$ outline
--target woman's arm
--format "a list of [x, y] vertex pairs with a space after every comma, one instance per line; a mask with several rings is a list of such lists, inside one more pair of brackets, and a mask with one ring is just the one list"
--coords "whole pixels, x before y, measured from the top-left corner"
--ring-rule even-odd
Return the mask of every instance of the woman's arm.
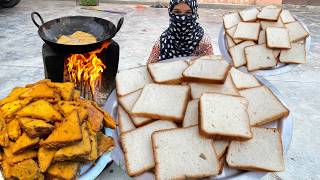
[[157, 41], [154, 45], [150, 54], [149, 58], [147, 62], [147, 64], [151, 63], [155, 63], [155, 62], [159, 61], [160, 49], [160, 41]]

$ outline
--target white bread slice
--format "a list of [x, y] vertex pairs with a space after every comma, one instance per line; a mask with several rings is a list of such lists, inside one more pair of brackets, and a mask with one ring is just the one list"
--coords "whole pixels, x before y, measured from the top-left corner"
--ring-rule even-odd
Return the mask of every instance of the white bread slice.
[[261, 86], [261, 85], [257, 79], [251, 74], [248, 74], [240, 71], [234, 68], [231, 68], [230, 73], [231, 76], [234, 83], [238, 90], [239, 89], [245, 89], [255, 87]]
[[239, 67], [245, 65], [247, 63], [246, 60], [244, 50], [245, 47], [254, 45], [256, 44], [252, 41], [245, 41], [241, 43], [231, 48], [230, 47], [230, 52], [233, 62], [234, 67]]
[[136, 102], [140, 95], [142, 91], [142, 89], [141, 89], [134, 92], [128, 94], [124, 96], [118, 97], [118, 101], [119, 103], [130, 116], [134, 124], [134, 125], [138, 127], [150, 122], [153, 119], [149, 118], [141, 117], [136, 117], [132, 115], [132, 111], [131, 111], [134, 104]]
[[135, 127], [130, 117], [126, 111], [120, 106], [118, 106], [118, 119], [120, 134], [124, 133], [131, 130], [135, 129]]
[[305, 39], [301, 39], [303, 40], [300, 40], [294, 43], [305, 44]]
[[226, 32], [232, 39], [234, 43], [238, 44], [244, 41], [244, 40], [239, 39], [235, 39], [234, 36], [235, 32], [237, 28], [237, 26], [235, 26], [231, 28], [226, 30]]
[[223, 84], [225, 80], [229, 70], [232, 67], [224, 60], [213, 60], [215, 61], [209, 60], [203, 60], [199, 59], [194, 61], [194, 63], [189, 66], [183, 73], [183, 77], [185, 81], [199, 82], [210, 83], [216, 83]]
[[134, 105], [132, 109], [132, 113], [140, 117], [147, 117], [155, 119], [160, 119], [173, 120], [179, 122], [183, 120], [187, 104], [189, 99], [190, 93], [190, 87], [185, 85], [175, 85], [153, 84], [149, 84], [144, 87], [140, 96]]
[[156, 165], [155, 169], [156, 179], [159, 180], [178, 179], [201, 178], [216, 175], [219, 173], [220, 165], [218, 160], [214, 149], [212, 140], [204, 137], [199, 134], [198, 126], [191, 126], [193, 127], [165, 130], [156, 132], [152, 134], [153, 149]]
[[241, 95], [247, 99], [249, 103], [248, 110], [249, 117], [250, 121], [250, 125], [254, 126], [258, 126], [266, 124], [273, 121], [278, 120], [288, 115], [289, 114], [289, 110], [282, 104], [272, 92], [271, 90], [264, 86], [259, 86], [261, 87], [257, 87], [243, 90], [239, 91]]
[[265, 69], [270, 68], [276, 66], [277, 62], [277, 61], [274, 56], [273, 51], [272, 49], [267, 48], [265, 44], [260, 44], [262, 45], [256, 45], [250, 46], [245, 48], [245, 54], [247, 62], [247, 67], [248, 71], [253, 71], [261, 69]]
[[152, 78], [150, 76], [146, 66], [142, 66], [140, 67], [134, 68], [121, 71], [117, 73], [116, 78], [116, 87], [118, 96], [123, 96], [130, 93], [135, 91], [144, 87], [144, 85], [148, 84], [152, 82]]
[[170, 121], [158, 120], [142, 127], [136, 129], [123, 134], [120, 137], [122, 146], [124, 151], [125, 163], [128, 175], [131, 176], [135, 176], [151, 169], [155, 166], [155, 163], [153, 154], [151, 136], [153, 132], [166, 129], [177, 128], [176, 124]]
[[228, 49], [236, 45], [232, 38], [227, 34], [226, 33], [226, 37]]
[[281, 50], [280, 59], [279, 57], [280, 62], [285, 63], [306, 63], [306, 53], [305, 46], [306, 45], [297, 43], [293, 43], [291, 44], [292, 48], [287, 50]]
[[246, 22], [252, 22], [257, 20], [257, 16], [259, 13], [260, 12], [259, 9], [255, 8], [247, 8], [249, 9], [245, 9], [239, 12], [239, 14], [242, 20]]
[[261, 9], [266, 8], [279, 8], [275, 5], [269, 5], [264, 7]]
[[239, 14], [237, 13], [232, 13], [230, 14], [224, 15], [223, 17], [223, 21], [225, 29], [228, 29], [232, 27], [237, 25], [241, 20]]
[[291, 48], [289, 36], [289, 32], [288, 29], [284, 28], [274, 27], [268, 27], [266, 30], [266, 34], [267, 46], [270, 48], [287, 49]]
[[259, 36], [260, 24], [261, 23], [249, 22], [240, 22], [237, 26], [237, 28], [235, 32], [233, 37], [234, 39], [249, 40], [257, 41]]
[[306, 30], [301, 24], [300, 22], [296, 21], [291, 23], [285, 24], [285, 26], [289, 31], [289, 35], [291, 43], [292, 42], [300, 41], [300, 40], [304, 39], [309, 36], [309, 34]]
[[284, 25], [282, 21], [281, 20], [280, 18], [278, 21], [260, 21], [261, 28], [264, 30], [268, 28], [266, 27], [284, 27]]
[[277, 8], [263, 8], [259, 14], [258, 13], [257, 18], [262, 20], [277, 21], [280, 14], [282, 10], [283, 9]]
[[282, 22], [286, 24], [289, 23], [296, 21], [295, 19], [291, 14], [289, 10], [282, 10], [281, 15], [280, 13], [280, 17], [282, 21]]
[[198, 125], [198, 107], [199, 99], [197, 99], [189, 101], [187, 107], [184, 118], [182, 125], [182, 127], [189, 127], [194, 125]]
[[228, 149], [226, 160], [229, 166], [233, 168], [247, 170], [277, 171], [284, 171], [285, 167], [284, 162], [283, 151], [283, 147], [281, 139], [281, 135], [277, 129], [272, 129], [252, 127], [253, 138], [247, 141], [232, 141]]
[[261, 30], [259, 34], [258, 44], [265, 44], [266, 42], [266, 31], [265, 30]]
[[215, 152], [216, 152], [218, 159], [221, 159], [226, 151], [230, 143], [229, 141], [221, 140], [216, 140], [212, 143], [214, 143]]
[[182, 82], [182, 78], [183, 78], [182, 74], [184, 70], [188, 67], [188, 63], [185, 61], [174, 61], [172, 62], [166, 62], [152, 63], [148, 64], [148, 72], [149, 70], [151, 76], [156, 83], [157, 83], [178, 84]]
[[247, 112], [248, 102], [245, 98], [238, 96], [227, 95], [223, 94], [211, 93], [204, 93], [201, 97], [199, 103], [199, 116], [200, 130], [201, 134], [205, 136], [214, 138], [231, 139], [250, 139], [252, 136], [250, 129], [249, 117]]
[[225, 83], [221, 85], [222, 84], [213, 84], [195, 83], [190, 83], [189, 85], [191, 89], [191, 95], [192, 99], [199, 99], [203, 93], [211, 92], [227, 94], [232, 95], [239, 95], [238, 91], [232, 80], [232, 79], [229, 73], [226, 79]]

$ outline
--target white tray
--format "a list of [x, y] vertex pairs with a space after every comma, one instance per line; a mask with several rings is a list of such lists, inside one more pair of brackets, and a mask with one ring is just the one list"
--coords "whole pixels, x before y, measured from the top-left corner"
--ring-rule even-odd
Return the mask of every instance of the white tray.
[[[253, 179], [259, 179], [267, 173], [262, 172], [246, 171], [242, 171], [234, 169], [229, 168], [225, 166], [223, 172], [218, 176], [208, 178], [204, 178], [209, 180], [226, 179], [242, 180]], [[288, 152], [287, 151], [291, 142], [292, 135], [293, 129], [293, 122], [291, 116], [292, 111], [288, 116], [279, 121], [274, 122], [270, 124], [266, 125], [266, 127], [275, 127], [279, 128], [281, 133], [282, 141], [284, 148], [284, 152]], [[116, 129], [113, 136], [115, 141], [116, 147], [112, 153], [112, 157], [115, 163], [119, 165], [123, 170], [126, 170], [123, 151], [122, 151], [119, 139], [119, 129]], [[116, 91], [114, 89], [111, 94], [110, 94], [104, 107], [104, 109], [110, 113], [113, 118], [117, 120], [117, 105], [118, 107]], [[285, 106], [289, 109], [289, 108], [285, 100], [276, 88], [266, 80], [262, 77], [256, 76], [256, 77], [261, 83], [269, 88]], [[153, 172], [147, 172], [135, 177], [135, 179], [142, 180], [150, 180], [155, 179]]]

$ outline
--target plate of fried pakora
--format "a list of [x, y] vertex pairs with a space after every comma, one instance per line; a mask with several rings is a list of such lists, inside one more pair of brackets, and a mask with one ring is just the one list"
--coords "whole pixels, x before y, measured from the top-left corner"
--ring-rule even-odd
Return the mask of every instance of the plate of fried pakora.
[[96, 178], [111, 160], [111, 152], [114, 147], [114, 143], [111, 134], [116, 125], [112, 117], [94, 102], [80, 97], [80, 92], [74, 88], [74, 84], [70, 82], [60, 83], [56, 83], [46, 79], [33, 84], [29, 84], [24, 87], [17, 87], [13, 89], [9, 95], [0, 101], [0, 154], [1, 174], [6, 179], [79, 179]]

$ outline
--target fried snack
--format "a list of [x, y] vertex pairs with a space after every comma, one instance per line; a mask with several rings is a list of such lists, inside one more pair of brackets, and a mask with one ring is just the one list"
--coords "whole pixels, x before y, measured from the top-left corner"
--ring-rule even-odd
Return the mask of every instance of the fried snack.
[[10, 121], [7, 125], [8, 134], [10, 139], [14, 141], [16, 141], [21, 135], [21, 131], [20, 127], [19, 122], [17, 119], [13, 119], [15, 120]]
[[41, 80], [37, 81], [39, 82], [28, 84], [24, 87], [29, 88], [30, 88], [34, 86], [39, 84], [44, 83], [46, 84], [51, 82], [51, 80], [49, 79], [45, 79]]
[[55, 163], [51, 165], [47, 171], [47, 173], [51, 176], [55, 178], [58, 178], [68, 180], [74, 179], [75, 177], [80, 164], [79, 162], [55, 162]]
[[19, 118], [19, 123], [24, 132], [30, 137], [32, 138], [39, 137], [45, 137], [49, 135], [52, 131], [54, 128], [54, 126], [42, 120], [29, 118], [23, 117], [25, 118]]
[[103, 112], [104, 118], [103, 117], [104, 125], [105, 127], [115, 129], [116, 125], [115, 121], [114, 120], [109, 113], [104, 111], [97, 103], [93, 102], [92, 103], [102, 114]]
[[61, 111], [65, 117], [72, 112], [72, 111], [77, 110], [79, 114], [80, 121], [81, 125], [83, 121], [87, 118], [88, 114], [86, 108], [87, 107], [81, 106], [78, 102], [70, 101], [60, 101], [58, 104], [58, 106]]
[[0, 114], [0, 146], [7, 147], [9, 144], [9, 137], [7, 129], [7, 124], [6, 126], [5, 118], [4, 120]]
[[37, 164], [34, 160], [30, 159], [23, 161], [11, 167], [10, 172], [12, 176], [17, 178], [20, 180], [43, 180], [44, 178], [43, 174], [41, 173], [39, 168]]
[[27, 149], [31, 147], [33, 147], [39, 142], [39, 138], [38, 137], [34, 138], [30, 138], [26, 133], [23, 133], [19, 138], [13, 145], [12, 149], [12, 153], [15, 154], [20, 153]]
[[2, 170], [2, 175], [3, 175], [5, 179], [10, 179], [12, 176], [10, 170], [12, 167], [5, 158], [2, 162], [1, 166]]
[[24, 107], [31, 102], [32, 99], [30, 98], [25, 98], [27, 99], [20, 100], [16, 100], [3, 105], [0, 109], [0, 110], [2, 113], [3, 118], [13, 118], [14, 113], [15, 113]]
[[42, 146], [48, 148], [59, 148], [73, 144], [74, 144], [82, 140], [82, 136], [79, 118], [77, 111], [73, 111], [73, 112], [69, 114], [66, 118], [64, 122], [62, 122], [60, 126], [59, 126], [55, 129], [53, 131], [48, 137], [48, 138], [41, 142], [40, 141], [40, 146]]
[[78, 101], [80, 98], [80, 91], [79, 90], [75, 90], [74, 89], [73, 94], [72, 100], [74, 101]]
[[30, 88], [25, 92], [18, 97], [23, 98], [31, 98], [35, 99], [42, 98], [54, 99], [56, 97], [55, 94], [54, 90], [49, 87], [46, 83], [39, 83]]
[[38, 162], [40, 169], [41, 172], [44, 172], [49, 168], [50, 164], [51, 164], [56, 152], [57, 152], [57, 149], [48, 149], [41, 147], [40, 147], [38, 151]]
[[85, 157], [89, 155], [91, 151], [91, 147], [89, 135], [86, 123], [83, 123], [82, 128], [81, 126], [82, 132], [82, 137], [83, 135], [82, 141], [79, 142], [79, 143], [69, 146], [64, 147], [60, 149], [55, 153], [54, 160], [57, 161], [76, 160], [79, 158]]
[[37, 101], [36, 101], [23, 108], [23, 109], [18, 112], [17, 111], [17, 116], [22, 117], [30, 117], [40, 119], [42, 119], [48, 122], [56, 120], [57, 121], [61, 121], [62, 119], [62, 118], [61, 114], [54, 109], [50, 103], [44, 100], [39, 100]]
[[1, 100], [0, 101], [0, 106], [5, 105], [3, 104], [9, 103], [11, 102], [19, 99], [19, 96], [28, 90], [28, 88], [27, 88], [18, 87], [14, 88], [8, 96]]
[[114, 149], [114, 145], [113, 138], [108, 136], [105, 136], [102, 132], [98, 132], [97, 135], [97, 142], [98, 156], [100, 156], [105, 153], [105, 152], [110, 151]]
[[81, 106], [85, 106], [88, 113], [88, 117], [87, 124], [88, 122], [88, 127], [91, 133], [95, 133], [99, 131], [100, 131], [103, 126], [103, 121], [104, 115], [96, 108], [95, 107], [91, 102], [92, 101], [87, 101], [81, 100], [80, 102]]
[[64, 35], [61, 35], [56, 42], [60, 44], [75, 45], [81, 45], [95, 43], [97, 42], [96, 37], [89, 33], [84, 32], [80, 31], [77, 31], [72, 34], [68, 36]]
[[90, 154], [86, 157], [83, 158], [83, 160], [88, 161], [93, 161], [97, 159], [98, 157], [97, 142], [97, 136], [95, 135], [91, 135], [89, 136], [90, 140], [91, 148]]
[[37, 151], [32, 149], [24, 151], [21, 153], [15, 154], [14, 155], [12, 151], [14, 143], [10, 142], [8, 147], [3, 148], [4, 154], [6, 161], [10, 164], [14, 164], [23, 161], [23, 160], [35, 158], [37, 155]]
[[62, 99], [68, 101], [72, 99], [72, 97], [74, 89], [74, 83], [70, 82], [66, 82], [64, 83], [48, 83], [49, 86], [55, 88], [57, 88], [62, 97]]

